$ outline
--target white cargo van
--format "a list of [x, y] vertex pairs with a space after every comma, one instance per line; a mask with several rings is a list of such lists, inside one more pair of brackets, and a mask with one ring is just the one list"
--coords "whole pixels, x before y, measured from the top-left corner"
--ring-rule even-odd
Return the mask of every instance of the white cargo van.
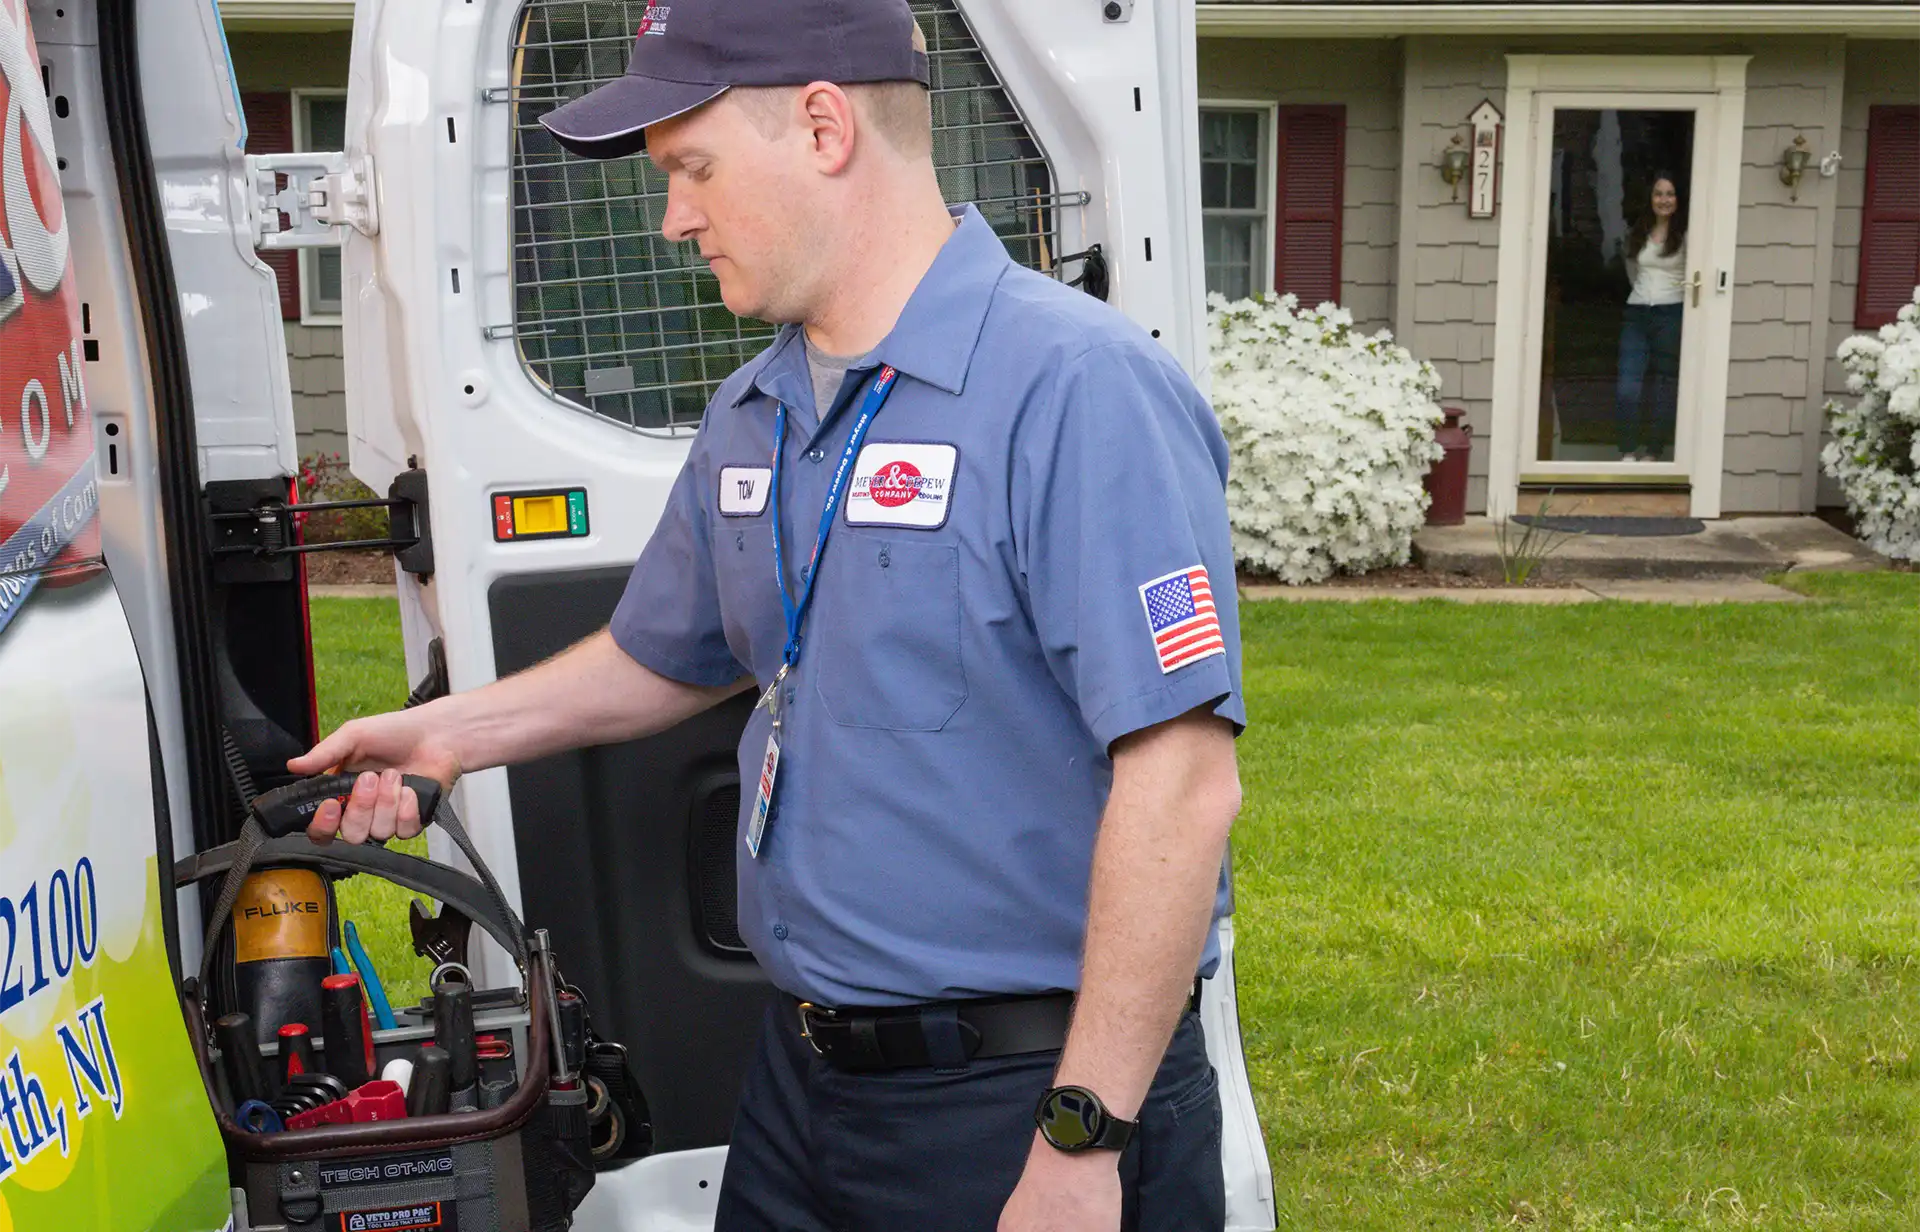
[[[406, 660], [419, 697], [475, 686], [534, 663], [604, 624], [665, 500], [710, 395], [773, 331], [730, 315], [696, 253], [659, 237], [666, 184], [643, 159], [601, 164], [566, 156], [536, 122], [545, 110], [621, 73], [644, 0], [358, 0], [343, 151], [252, 158], [213, 0], [0, 0], [5, 192], [0, 203], [0, 969], [0, 1230], [231, 1226], [225, 1167], [174, 990], [200, 963], [201, 894], [170, 890], [174, 860], [233, 840], [243, 816], [236, 779], [265, 789], [286, 782], [285, 759], [317, 738], [302, 548], [292, 527], [295, 436], [275, 282], [256, 249], [340, 246], [351, 470], [389, 500]], [[547, 928], [603, 1033], [626, 1044], [651, 1124], [651, 1152], [600, 1172], [575, 1226], [609, 1232], [710, 1227], [734, 1100], [767, 987], [734, 922], [736, 740], [751, 699], [741, 698], [662, 736], [466, 777], [452, 799], [528, 926]], [[1017, 259], [1110, 300], [1196, 372], [1203, 359], [1192, 0], [915, 0], [932, 60], [937, 161], [949, 200], [976, 202]], [[1202, 1009], [1223, 1092], [1230, 1227], [1272, 1228], [1271, 1181], [1239, 1043], [1229, 923]], [[505, 954], [489, 948], [477, 964], [504, 976]], [[252, 1211], [249, 1227], [283, 1227], [275, 1212]]]

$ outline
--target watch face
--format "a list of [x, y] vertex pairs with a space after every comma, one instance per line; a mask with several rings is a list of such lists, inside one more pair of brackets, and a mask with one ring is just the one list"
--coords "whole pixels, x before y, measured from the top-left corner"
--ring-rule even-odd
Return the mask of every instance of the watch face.
[[1064, 1087], [1052, 1090], [1042, 1102], [1037, 1120], [1042, 1132], [1052, 1145], [1062, 1150], [1077, 1150], [1087, 1148], [1099, 1137], [1107, 1118], [1105, 1111], [1093, 1093], [1077, 1087]]

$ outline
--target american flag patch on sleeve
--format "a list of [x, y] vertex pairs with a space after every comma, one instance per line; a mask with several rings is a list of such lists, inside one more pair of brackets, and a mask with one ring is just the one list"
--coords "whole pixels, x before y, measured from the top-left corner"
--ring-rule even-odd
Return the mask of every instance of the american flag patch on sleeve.
[[1200, 565], [1163, 576], [1139, 587], [1162, 674], [1226, 651], [1206, 568]]

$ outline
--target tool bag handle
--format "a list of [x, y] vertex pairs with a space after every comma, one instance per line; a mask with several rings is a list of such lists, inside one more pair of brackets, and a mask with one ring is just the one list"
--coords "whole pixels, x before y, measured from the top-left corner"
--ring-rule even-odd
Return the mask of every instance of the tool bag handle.
[[[357, 775], [337, 774], [300, 780], [256, 797], [249, 806], [248, 817], [235, 841], [218, 850], [228, 851], [226, 876], [205, 929], [198, 993], [204, 1006], [208, 994], [216, 947], [246, 878], [270, 839], [284, 842], [304, 828], [326, 799], [342, 799], [351, 793]], [[423, 824], [438, 824], [471, 864], [490, 901], [492, 911], [478, 914], [494, 916], [501, 930], [489, 929], [513, 956], [524, 980], [529, 969], [528, 933], [446, 798], [441, 783], [423, 776], [403, 775], [403, 785], [417, 792]], [[324, 847], [308, 842], [308, 850], [330, 853], [333, 845]], [[402, 853], [384, 852], [398, 858]]]

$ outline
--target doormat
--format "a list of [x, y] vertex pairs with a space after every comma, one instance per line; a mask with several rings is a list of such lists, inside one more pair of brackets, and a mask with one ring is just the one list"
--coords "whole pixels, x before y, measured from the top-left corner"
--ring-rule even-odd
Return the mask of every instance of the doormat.
[[1554, 516], [1520, 515], [1513, 518], [1514, 522], [1540, 529], [1566, 533], [1624, 537], [1661, 537], [1699, 534], [1705, 530], [1704, 522], [1695, 518], [1602, 516]]

